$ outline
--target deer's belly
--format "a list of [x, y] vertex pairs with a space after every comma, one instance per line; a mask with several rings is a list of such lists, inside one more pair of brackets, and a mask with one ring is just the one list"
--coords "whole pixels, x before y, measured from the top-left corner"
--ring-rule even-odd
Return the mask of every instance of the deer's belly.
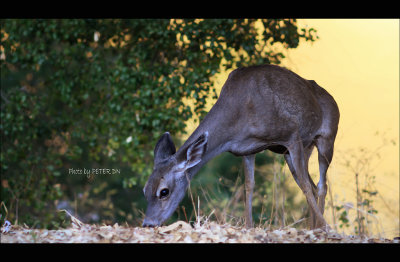
[[282, 154], [286, 152], [286, 147], [283, 146], [276, 143], [268, 143], [268, 142], [257, 139], [247, 139], [244, 141], [237, 142], [237, 141], [231, 143], [228, 151], [236, 156], [244, 156], [258, 153], [264, 150], [268, 149], [276, 153], [278, 153]]

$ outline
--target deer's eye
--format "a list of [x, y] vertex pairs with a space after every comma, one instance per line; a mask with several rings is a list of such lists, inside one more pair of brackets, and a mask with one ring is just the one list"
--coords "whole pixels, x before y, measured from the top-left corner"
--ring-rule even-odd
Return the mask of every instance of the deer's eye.
[[162, 199], [168, 196], [169, 194], [169, 189], [165, 188], [161, 190], [160, 193], [160, 199]]

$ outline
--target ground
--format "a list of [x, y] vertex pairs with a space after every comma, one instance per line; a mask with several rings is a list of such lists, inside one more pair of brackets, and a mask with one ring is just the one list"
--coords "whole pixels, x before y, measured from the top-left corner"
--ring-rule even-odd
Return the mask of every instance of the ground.
[[355, 236], [351, 236], [339, 234], [333, 231], [325, 232], [319, 229], [315, 230], [311, 230], [290, 228], [285, 228], [278, 230], [268, 230], [259, 228], [247, 229], [226, 224], [220, 225], [215, 222], [206, 222], [202, 224], [197, 224], [191, 225], [183, 221], [179, 221], [168, 226], [149, 228], [121, 226], [117, 224], [103, 226], [73, 223], [72, 227], [58, 230], [32, 229], [19, 226], [13, 226], [6, 228], [2, 227], [1, 243], [399, 243], [398, 239], [392, 240], [381, 238], [374, 238]]

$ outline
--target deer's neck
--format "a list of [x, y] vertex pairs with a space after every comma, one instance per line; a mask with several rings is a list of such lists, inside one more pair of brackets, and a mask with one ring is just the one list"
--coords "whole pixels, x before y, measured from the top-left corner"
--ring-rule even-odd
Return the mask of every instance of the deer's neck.
[[219, 113], [222, 111], [217, 110], [217, 103], [210, 111], [203, 120], [198, 127], [192, 134], [180, 149], [179, 149], [177, 153], [181, 153], [186, 152], [188, 147], [201, 135], [208, 131], [208, 138], [207, 149], [202, 158], [202, 160], [200, 163], [188, 170], [189, 175], [191, 180], [195, 174], [210, 160], [216, 156], [220, 154], [229, 150], [230, 138], [230, 134], [229, 130], [224, 123], [225, 121], [223, 114]]

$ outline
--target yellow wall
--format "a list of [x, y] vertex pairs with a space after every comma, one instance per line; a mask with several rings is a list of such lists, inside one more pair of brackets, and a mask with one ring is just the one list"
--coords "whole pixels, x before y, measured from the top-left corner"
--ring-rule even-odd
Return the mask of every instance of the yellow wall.
[[[376, 188], [380, 194], [374, 203], [378, 212], [376, 218], [377, 228], [371, 227], [376, 232], [383, 231], [386, 237], [392, 237], [399, 234], [399, 28], [399, 20], [365, 20], [361, 19], [339, 20], [310, 20], [299, 20], [301, 26], [307, 26], [317, 28], [320, 39], [312, 44], [304, 43], [297, 49], [288, 51], [288, 57], [283, 64], [307, 79], [314, 79], [334, 96], [340, 108], [341, 116], [338, 134], [335, 146], [335, 155], [329, 175], [333, 193], [337, 195], [338, 203], [342, 202], [355, 204], [355, 179], [354, 172], [345, 167], [345, 161], [350, 161], [355, 170], [360, 172], [360, 178], [367, 173], [376, 177]], [[309, 165], [316, 167], [316, 160]], [[314, 167], [314, 174], [319, 173]], [[371, 157], [362, 162], [365, 157]], [[359, 167], [355, 165], [359, 160]]]
[[[300, 26], [306, 26], [316, 28], [320, 39], [313, 43], [301, 43], [297, 49], [285, 51], [287, 56], [282, 64], [307, 79], [312, 79], [327, 90], [337, 101], [341, 114], [339, 129], [335, 146], [335, 155], [328, 173], [332, 194], [337, 204], [349, 203], [355, 205], [355, 171], [360, 172], [360, 178], [366, 174], [377, 177], [375, 184], [379, 194], [375, 199], [374, 205], [378, 211], [376, 217], [371, 219], [375, 224], [370, 226], [371, 230], [386, 237], [399, 236], [399, 99], [399, 20], [326, 19], [322, 20], [307, 19], [298, 21]], [[310, 164], [310, 172], [314, 178], [318, 173], [317, 157], [314, 151]], [[215, 84], [218, 94], [229, 72], [224, 72], [217, 77]], [[188, 127], [189, 134], [198, 124], [190, 123]], [[354, 172], [345, 166], [346, 161], [356, 168]], [[329, 223], [333, 223], [330, 214], [324, 214]], [[366, 157], [371, 157], [365, 162], [360, 162]], [[360, 184], [364, 183], [361, 178]]]

